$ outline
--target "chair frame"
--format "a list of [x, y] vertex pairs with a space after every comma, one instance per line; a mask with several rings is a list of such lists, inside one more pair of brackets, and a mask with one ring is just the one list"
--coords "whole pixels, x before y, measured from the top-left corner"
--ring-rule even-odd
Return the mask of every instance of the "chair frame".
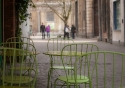
[[[0, 56], [1, 54], [3, 58], [3, 62], [2, 75], [2, 86], [0, 86], [0, 88], [2, 87], [6, 88], [6, 87], [8, 88], [8, 86], [4, 84], [8, 84], [8, 83], [10, 84], [9, 87], [14, 86], [12, 87], [15, 88], [17, 87], [14, 87], [15, 84], [18, 84], [18, 87], [17, 88], [19, 87], [19, 88], [23, 85], [21, 84], [28, 84], [26, 83], [30, 84], [28, 86], [30, 88], [34, 88], [36, 80], [38, 68], [37, 67], [36, 57], [31, 53], [29, 51], [15, 48], [9, 48], [4, 47], [0, 48], [0, 50], [1, 51]], [[33, 64], [29, 64], [29, 66], [28, 64], [29, 68], [25, 68], [25, 69], [22, 67], [24, 66], [23, 63], [19, 63], [20, 65], [18, 66], [20, 66], [18, 70], [15, 69], [16, 58], [19, 57], [21, 62], [24, 62], [25, 56], [26, 55], [31, 56], [29, 57], [33, 59], [31, 60], [35, 63]], [[26, 70], [26, 69], [29, 70], [29, 74], [28, 72], [27, 76], [23, 75], [22, 76], [23, 70]], [[35, 72], [34, 73], [34, 78], [30, 77], [31, 75], [31, 71]], [[9, 60], [9, 61], [7, 64], [6, 61], [8, 58]], [[8, 64], [11, 67], [9, 68], [8, 69]], [[8, 74], [8, 72], [10, 68], [10, 72]], [[28, 83], [32, 82], [31, 84]]]
[[[48, 40], [47, 45], [47, 50], [50, 51], [61, 51], [61, 50], [64, 46], [75, 42], [73, 40], [69, 38], [64, 38], [66, 39], [59, 37], [56, 38], [52, 38]], [[54, 55], [54, 58], [51, 54], [50, 56], [49, 54], [50, 60], [52, 63], [50, 63], [50, 68], [48, 72], [48, 81], [47, 88], [49, 88], [50, 87], [49, 84], [52, 77], [53, 71], [54, 69], [56, 72], [57, 68], [58, 70], [61, 69], [62, 70], [63, 69], [62, 66], [58, 66], [54, 67], [54, 64], [56, 64], [58, 60], [56, 55], [55, 57]], [[51, 83], [51, 87], [52, 87], [52, 81]], [[50, 44], [51, 47], [49, 47]], [[50, 50], [50, 48], [51, 48], [51, 49]], [[57, 74], [58, 74], [58, 73], [57, 72]]]
[[[84, 52], [90, 52], [93, 51], [93, 48], [95, 48], [96, 49], [96, 51], [99, 51], [99, 48], [95, 45], [94, 44], [88, 44], [88, 43], [74, 43], [74, 44], [68, 44], [64, 46], [62, 49], [67, 46], [70, 46], [73, 45], [74, 46], [74, 49], [78, 49], [75, 46], [80, 45], [83, 46], [84, 48], [81, 48], [81, 51], [82, 51], [82, 49], [84, 49]], [[55, 70], [54, 68], [50, 68], [49, 72], [48, 72], [48, 76], [50, 76], [52, 74], [52, 70], [54, 69]], [[73, 67], [72, 66], [65, 67], [65, 69], [67, 69], [67, 70], [73, 70]], [[53, 60], [53, 56], [52, 55], [50, 55], [51, 62]], [[70, 48], [67, 48], [66, 51], [70, 50]], [[64, 67], [62, 66], [61, 70], [63, 70], [64, 69]], [[54, 65], [51, 63], [51, 67]], [[69, 67], [71, 68], [69, 69]], [[47, 79], [50, 80], [50, 79]], [[51, 86], [52, 86], [52, 83]], [[48, 82], [49, 83], [49, 81]], [[61, 58], [61, 57], [60, 57]], [[67, 62], [67, 61], [66, 61]], [[67, 69], [68, 68], [68, 69]], [[48, 84], [49, 85], [49, 84]]]
[[[101, 88], [99, 87], [104, 88], [123, 88], [125, 87], [124, 85], [125, 79], [124, 81], [125, 77], [125, 73], [124, 75], [125, 71], [124, 69], [125, 67], [124, 61], [125, 57], [125, 54], [123, 53], [111, 51], [96, 51], [92, 52], [87, 52], [86, 54], [86, 59], [88, 59], [84, 61], [87, 61], [88, 81], [82, 80], [84, 81], [78, 82], [80, 81], [74, 80], [78, 78], [78, 76], [77, 72], [75, 72], [73, 76], [74, 78], [69, 80], [67, 73], [64, 77], [64, 75], [62, 75], [58, 77], [57, 78], [54, 83], [54, 88], [56, 88], [57, 84], [58, 79], [59, 80], [64, 82], [61, 87], [62, 88], [63, 86], [67, 86], [67, 88], [70, 88], [71, 84], [74, 84], [74, 88], [82, 88], [78, 85], [83, 84], [85, 84], [84, 88], [88, 88], [87, 85], [89, 85], [89, 88]], [[79, 60], [79, 58], [77, 58], [76, 63], [75, 62], [74, 66], [76, 70], [74, 71], [78, 70], [76, 66], [77, 64], [77, 60]], [[62, 54], [61, 58], [63, 64], [63, 55]], [[110, 66], [106, 63], [111, 63]], [[84, 57], [85, 55], [81, 56], [79, 57]], [[111, 71], [109, 74], [108, 71]], [[85, 75], [83, 74], [83, 76], [87, 76]], [[63, 49], [62, 52], [63, 53]], [[101, 73], [101, 77], [100, 75]], [[71, 81], [72, 79], [72, 83]]]

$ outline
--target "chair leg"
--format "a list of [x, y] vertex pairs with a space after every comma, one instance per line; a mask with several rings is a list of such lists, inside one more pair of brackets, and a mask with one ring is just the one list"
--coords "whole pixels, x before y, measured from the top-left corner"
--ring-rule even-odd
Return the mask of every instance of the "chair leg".
[[47, 84], [47, 88], [49, 88], [50, 78], [50, 69], [48, 72], [48, 77]]
[[86, 88], [86, 84], [87, 86], [86, 82], [84, 87]]
[[92, 82], [90, 80], [89, 87], [90, 88], [92, 88]]
[[[50, 69], [48, 72], [48, 79], [47, 88], [52, 88], [52, 84], [53, 85], [51, 81], [51, 80], [52, 76], [53, 72], [52, 74], [53, 70], [54, 69]], [[51, 82], [51, 86], [50, 87], [50, 82]]]
[[80, 85], [76, 84], [75, 86], [74, 84], [74, 88], [80, 88]]
[[70, 84], [68, 82], [67, 84], [67, 88], [70, 88]]
[[54, 82], [54, 88], [56, 88], [56, 83], [58, 79], [58, 77]]
[[65, 83], [60, 87], [62, 88], [66, 83]]

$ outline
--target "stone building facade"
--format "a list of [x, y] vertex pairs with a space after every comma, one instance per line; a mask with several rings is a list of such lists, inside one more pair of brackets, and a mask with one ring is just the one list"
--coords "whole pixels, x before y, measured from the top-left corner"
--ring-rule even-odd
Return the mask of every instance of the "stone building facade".
[[[98, 5], [97, 0], [79, 0], [78, 3], [77, 7], [78, 5], [78, 35], [82, 37], [89, 38], [91, 38], [95, 36], [99, 36], [99, 31], [97, 23], [98, 25]], [[97, 3], [94, 3], [95, 2]], [[95, 10], [97, 11], [94, 11]]]
[[[125, 21], [124, 23], [125, 17], [125, 10], [124, 12], [125, 6], [125, 1], [123, 0], [75, 0], [72, 7], [73, 8], [68, 23], [71, 28], [72, 23], [73, 25], [74, 23], [77, 29], [77, 36], [79, 36], [85, 38], [97, 37], [98, 35], [98, 40], [107, 42], [111, 43], [124, 44], [125, 46]], [[1, 35], [0, 36], [1, 37], [0, 41], [5, 41], [7, 38], [15, 36], [16, 24], [15, 6], [15, 2], [18, 0], [1, 0], [0, 5], [1, 6], [0, 11], [1, 14], [0, 15], [1, 22], [0, 31]], [[54, 13], [54, 21], [48, 21], [47, 18], [47, 13], [50, 12], [50, 9], [45, 9], [41, 8], [41, 10], [38, 8], [34, 10], [29, 10], [32, 16], [32, 18], [28, 24], [27, 29], [26, 26], [21, 26], [24, 27], [22, 28], [30, 30], [28, 29], [36, 30], [38, 33], [40, 30], [40, 25], [42, 22], [46, 25], [53, 23], [54, 23], [54, 30], [52, 31], [58, 32], [62, 32], [64, 27], [64, 25], [62, 21]], [[26, 31], [23, 33], [27, 33]]]
[[110, 18], [111, 22], [110, 25], [112, 32], [112, 43], [123, 45], [125, 45], [125, 0], [111, 0], [110, 3], [110, 12], [111, 10], [110, 14], [111, 12]]
[[[30, 26], [33, 28], [30, 28], [38, 34], [36, 35], [41, 35], [40, 32], [40, 25], [43, 23], [45, 26], [50, 25], [51, 27], [51, 32], [49, 33], [54, 34], [63, 33], [64, 27], [64, 22], [53, 12], [52, 11], [49, 7], [45, 6], [41, 6], [43, 5], [41, 4], [38, 5], [37, 1], [35, 4], [37, 7], [33, 9], [31, 8], [30, 12], [31, 10], [31, 15], [32, 19], [30, 21]], [[68, 24], [70, 28], [73, 23], [74, 25], [74, 19], [75, 21], [73, 13], [75, 12], [71, 12], [71, 15], [69, 17]], [[61, 13], [62, 10], [59, 8], [57, 8], [57, 11]]]
[[[77, 29], [77, 34], [76, 32], [77, 36], [79, 36], [89, 38], [96, 36], [99, 36], [99, 29], [96, 29], [95, 31], [94, 27], [95, 23], [94, 25], [94, 15], [93, 17], [94, 11], [93, 7], [94, 3], [93, 4], [94, 0], [77, 0], [73, 3], [72, 10], [72, 12], [68, 21], [69, 26], [71, 27], [72, 23], [73, 24], [75, 25]], [[46, 26], [48, 23], [52, 23], [52, 20], [51, 22], [47, 21], [46, 20], [47, 12], [50, 11], [51, 11], [51, 10], [47, 8], [45, 10], [42, 6], [40, 7], [36, 5], [37, 7], [37, 8], [31, 11], [32, 16], [31, 25], [32, 26], [32, 30], [34, 30], [38, 32], [39, 32], [40, 24], [43, 22]], [[53, 23], [55, 24], [54, 32], [55, 31], [57, 32], [61, 30], [62, 31], [63, 31], [64, 25], [63, 23], [58, 16], [57, 17], [55, 13], [54, 15], [54, 19]], [[96, 28], [98, 28], [97, 26], [99, 25], [97, 25]], [[95, 4], [98, 5], [98, 3]], [[97, 11], [96, 15], [98, 13]], [[35, 3], [37, 3], [36, 1]], [[97, 18], [97, 16], [95, 17]], [[95, 19], [97, 20], [99, 19]], [[95, 0], [96, 1], [98, 0]]]

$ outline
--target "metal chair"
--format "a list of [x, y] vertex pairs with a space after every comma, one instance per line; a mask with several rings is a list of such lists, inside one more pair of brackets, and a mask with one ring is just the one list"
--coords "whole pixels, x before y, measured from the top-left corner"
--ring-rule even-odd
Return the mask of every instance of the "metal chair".
[[[64, 67], [62, 66], [62, 62], [60, 58], [60, 56], [50, 56], [50, 59], [54, 61], [53, 62], [50, 67], [50, 69], [48, 73], [48, 77], [48, 78], [50, 78], [52, 77], [49, 77], [50, 76], [52, 75], [50, 74], [54, 74], [59, 73], [58, 75], [59, 76], [60, 75], [60, 70], [64, 70]], [[77, 50], [75, 49], [79, 49], [85, 52], [99, 51], [97, 50], [99, 50], [97, 46], [93, 44], [81, 43], [77, 44], [74, 43], [73, 47], [72, 45], [72, 51]], [[66, 56], [64, 62], [66, 64], [65, 67], [65, 69], [69, 70], [73, 70], [75, 68], [70, 65], [70, 59], [66, 59], [68, 58]], [[56, 45], [52, 47], [54, 47], [54, 51], [55, 49], [55, 47], [58, 51], [62, 51], [60, 50], [65, 46], [69, 44], [71, 44], [71, 42], [66, 44], [64, 44], [60, 42], [61, 44], [59, 45], [63, 47], [59, 48], [58, 49], [58, 45], [57, 47], [55, 42], [54, 44]], [[66, 47], [68, 48], [65, 48], [65, 51], [70, 51], [70, 47]], [[53, 78], [56, 78], [57, 76], [56, 74], [54, 77], [51, 78]], [[56, 70], [55, 73], [53, 73], [53, 70]], [[51, 87], [52, 85], [54, 83], [51, 83]], [[75, 46], [76, 44], [77, 46], [78, 47]], [[56, 61], [56, 65], [55, 63]], [[49, 80], [51, 79], [49, 79], [47, 79]], [[49, 84], [49, 81], [48, 82]]]
[[[18, 42], [7, 42], [5, 43], [1, 43], [0, 46], [4, 48], [14, 48], [28, 51], [29, 52], [36, 57], [36, 50], [34, 45], [28, 43]], [[27, 62], [26, 61], [31, 63], [32, 65], [32, 61], [30, 60], [33, 60], [29, 58], [32, 56], [28, 55], [25, 55], [25, 61], [23, 62]], [[17, 63], [21, 63], [18, 57], [17, 58]], [[18, 71], [19, 67], [17, 66], [16, 65], [15, 70], [17, 69]], [[25, 70], [25, 73], [29, 72], [27, 71], [29, 70]], [[27, 68], [29, 68], [28, 65]], [[18, 44], [18, 48], [17, 46]], [[33, 61], [33, 63], [34, 63], [34, 62]], [[25, 66], [24, 67], [25, 69]]]
[[[66, 45], [71, 43], [75, 43], [74, 42], [73, 40], [69, 38], [70, 39], [66, 38], [64, 39], [60, 37], [56, 37], [58, 38], [52, 38], [48, 40], [47, 44], [47, 48], [48, 52], [51, 51], [61, 51], [62, 48]], [[60, 74], [56, 71], [59, 70], [63, 70], [63, 66], [60, 65], [60, 61], [59, 58], [61, 57], [57, 56], [48, 56], [50, 57], [50, 61], [53, 63], [50, 63], [50, 68], [48, 72], [48, 83], [47, 87], [49, 88], [49, 84], [51, 79], [52, 79], [53, 69], [56, 73], [57, 74], [59, 75]], [[71, 70], [72, 68], [71, 69], [68, 65], [67, 69]], [[52, 87], [52, 82], [51, 85]]]
[[[36, 79], [37, 75], [37, 65], [36, 58], [33, 54], [26, 50], [19, 49], [13, 48], [9, 48], [4, 47], [0, 48], [0, 55], [1, 55], [3, 60], [2, 73], [2, 79], [1, 77], [2, 82], [2, 86], [0, 86], [0, 88], [23, 88], [27, 87], [30, 88], [34, 88], [35, 86]], [[29, 62], [25, 62], [26, 60], [24, 59], [28, 58], [24, 56], [30, 56], [31, 61], [30, 59], [31, 62], [32, 60], [32, 64]], [[19, 59], [20, 63], [17, 63], [17, 58]], [[24, 70], [28, 70], [28, 73], [26, 73], [25, 72]], [[17, 66], [18, 66], [18, 69], [14, 68]], [[24, 74], [24, 73], [26, 74], [24, 75], [21, 74]]]
[[[23, 46], [23, 48], [25, 48], [26, 50], [30, 50], [31, 51], [30, 49], [31, 47], [28, 47], [28, 44], [30, 44], [29, 46], [31, 46], [31, 45], [35, 47], [34, 44], [33, 40], [31, 38], [28, 38], [28, 37], [11, 37], [11, 38], [9, 38], [6, 40], [6, 42], [10, 42], [10, 43], [15, 42], [13, 44], [15, 43], [16, 45], [14, 47], [16, 47], [16, 48], [22, 48], [22, 46]], [[26, 46], [23, 45], [23, 43], [27, 43], [27, 45], [25, 44]], [[32, 53], [38, 54], [36, 52], [32, 52]], [[22, 45], [21, 45], [22, 44]]]
[[[65, 69], [65, 63], [63, 63], [63, 59], [65, 59], [65, 56], [63, 54], [63, 50], [64, 52], [66, 47], [71, 47], [74, 45], [68, 45], [62, 49], [62, 57], [61, 55], [62, 64], [64, 67], [64, 71], [61, 76], [58, 76], [54, 83], [54, 88], [56, 88], [57, 85], [59, 80], [62, 82], [61, 87], [66, 86], [66, 88], [71, 88], [69, 87], [74, 86], [74, 88], [124, 88], [125, 86], [124, 84], [125, 80], [125, 69], [124, 71], [125, 65], [124, 63], [125, 55], [124, 53], [115, 52], [111, 51], [98, 51], [86, 53], [82, 53], [82, 55], [77, 56], [77, 53], [75, 53], [76, 55], [72, 57], [72, 53], [70, 51], [68, 56], [72, 63], [71, 63], [74, 68], [72, 71], [67, 71], [67, 69]], [[78, 52], [77, 49], [76, 51]]]
[[[9, 42], [11, 43], [14, 42], [16, 45], [14, 47], [16, 46], [16, 48], [22, 48], [22, 46], [23, 46], [23, 48], [30, 51], [32, 51], [33, 54], [38, 55], [39, 54], [39, 52], [36, 52], [36, 49], [33, 50], [33, 48], [35, 47], [33, 40], [31, 38], [28, 38], [28, 37], [11, 37], [11, 38], [9, 38], [6, 40], [6, 43]], [[26, 45], [25, 47], [24, 45]], [[27, 46], [26, 43], [27, 43]], [[33, 48], [32, 48], [33, 45]], [[23, 44], [25, 44], [23, 45]], [[22, 44], [22, 45], [21, 45]]]

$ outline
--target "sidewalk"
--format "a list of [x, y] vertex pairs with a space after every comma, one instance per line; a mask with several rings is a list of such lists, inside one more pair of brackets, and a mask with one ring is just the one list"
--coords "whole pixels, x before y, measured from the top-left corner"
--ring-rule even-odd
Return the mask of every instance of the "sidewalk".
[[[95, 38], [89, 39], [77, 37], [74, 39], [74, 42], [97, 42], [97, 39]], [[34, 42], [43, 42], [48, 41], [47, 37], [44, 38], [46, 39], [42, 39], [42, 36], [30, 36], [31, 40], [32, 38]], [[56, 38], [58, 36], [49, 36], [52, 38]]]

